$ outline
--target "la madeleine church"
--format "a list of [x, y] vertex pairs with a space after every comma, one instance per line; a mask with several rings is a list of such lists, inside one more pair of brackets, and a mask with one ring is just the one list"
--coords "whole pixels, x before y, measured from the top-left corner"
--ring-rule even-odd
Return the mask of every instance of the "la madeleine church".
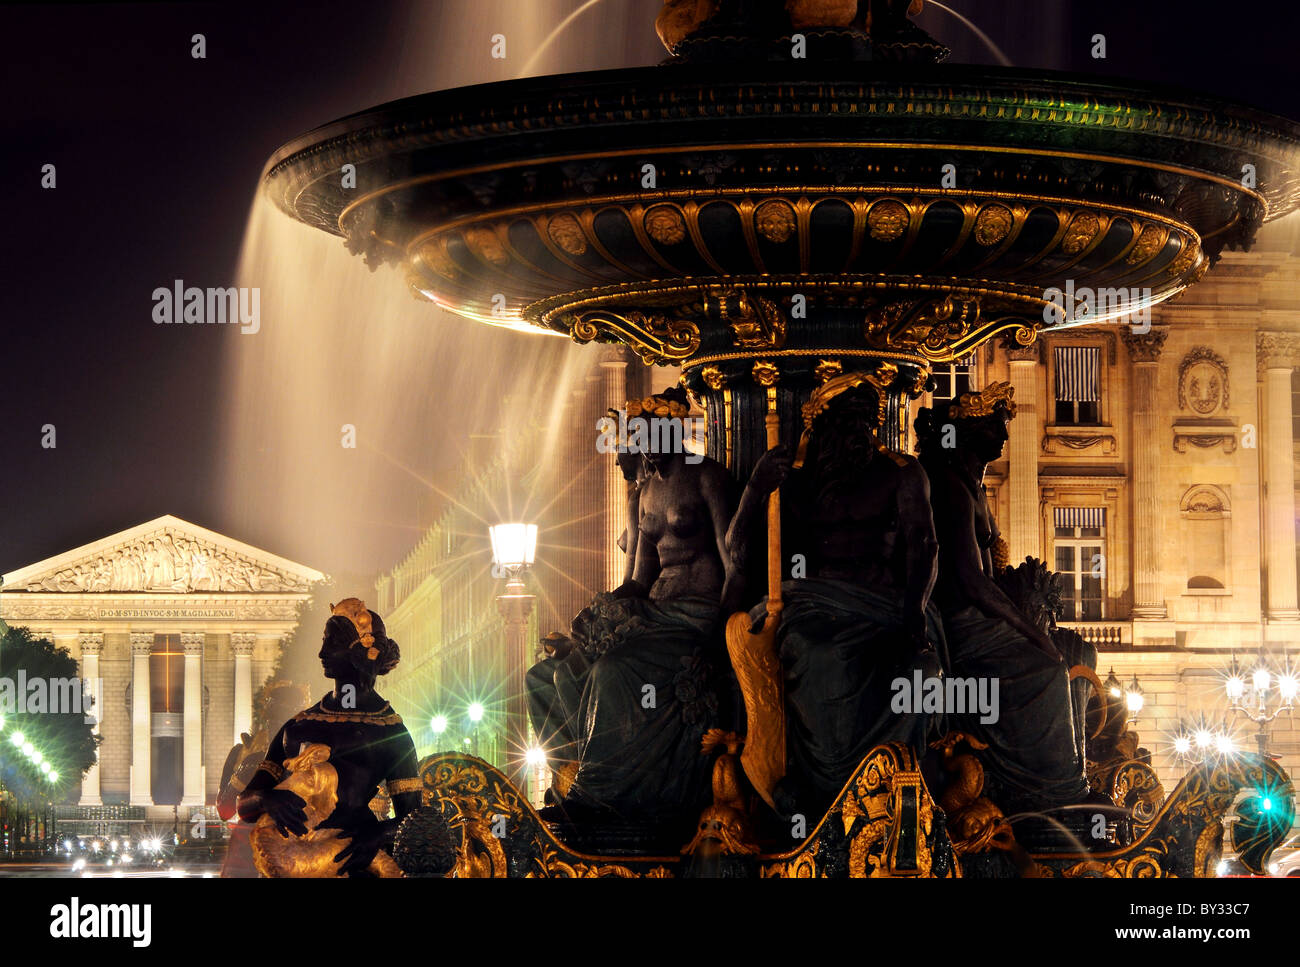
[[149, 807], [170, 818], [175, 806], [198, 806], [215, 801], [224, 759], [242, 732], [251, 732], [254, 692], [263, 686], [315, 583], [326, 579], [322, 573], [171, 516], [165, 516], [5, 574], [0, 589], [0, 618], [66, 648], [79, 661], [80, 673], [97, 691], [95, 709], [102, 741], [98, 762], [81, 781], [80, 806], [120, 804]]

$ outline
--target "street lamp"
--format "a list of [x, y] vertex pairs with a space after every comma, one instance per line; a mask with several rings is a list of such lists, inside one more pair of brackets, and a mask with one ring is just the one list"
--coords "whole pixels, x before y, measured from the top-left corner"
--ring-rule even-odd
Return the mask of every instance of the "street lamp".
[[1248, 680], [1242, 673], [1235, 655], [1233, 655], [1224, 686], [1231, 712], [1243, 715], [1257, 726], [1256, 740], [1260, 756], [1267, 755], [1268, 728], [1272, 721], [1284, 712], [1290, 714], [1294, 706], [1298, 685], [1296, 672], [1286, 663], [1280, 672], [1275, 672], [1270, 666], [1262, 645]]
[[525, 751], [528, 747], [524, 681], [529, 652], [528, 643], [528, 621], [535, 596], [527, 592], [523, 578], [526, 571], [535, 561], [538, 532], [538, 525], [516, 522], [494, 524], [489, 529], [493, 553], [494, 575], [507, 577], [505, 591], [497, 597], [498, 609], [505, 622], [507, 654], [506, 763], [507, 775], [526, 798], [527, 773]]
[[1145, 703], [1143, 690], [1135, 673], [1125, 692], [1125, 701], [1129, 716], [1129, 721], [1134, 721], [1140, 713]]

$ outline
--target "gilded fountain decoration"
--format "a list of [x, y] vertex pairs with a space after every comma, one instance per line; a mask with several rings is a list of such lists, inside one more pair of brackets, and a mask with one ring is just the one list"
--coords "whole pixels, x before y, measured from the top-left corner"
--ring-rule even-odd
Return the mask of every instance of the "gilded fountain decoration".
[[[409, 98], [328, 124], [284, 145], [265, 165], [262, 188], [289, 217], [339, 237], [371, 267], [396, 267], [413, 295], [467, 319], [516, 330], [630, 347], [648, 364], [674, 365], [712, 417], [707, 453], [743, 484], [773, 439], [798, 440], [802, 408], [815, 390], [856, 371], [879, 393], [876, 432], [885, 451], [908, 452], [910, 403], [921, 395], [935, 365], [963, 357], [997, 336], [1022, 349], [1044, 332], [1071, 325], [1117, 325], [1195, 285], [1225, 249], [1249, 247], [1260, 225], [1300, 207], [1300, 125], [1244, 107], [1110, 81], [943, 63], [949, 51], [910, 21], [921, 0], [718, 2], [668, 0], [656, 24], [670, 57], [659, 66], [523, 79]], [[862, 761], [829, 808], [790, 851], [759, 850], [721, 817], [733, 816], [738, 739], [715, 736], [714, 831], [738, 870], [761, 877], [1210, 876], [1222, 846], [1222, 821], [1240, 789], [1265, 782], [1293, 805], [1290, 781], [1271, 761], [1245, 755], [1195, 768], [1170, 795], [1116, 734], [1092, 777], [1125, 819], [1096, 850], [1030, 849], [1014, 843], [972, 769], [981, 745], [953, 736], [937, 749], [952, 782], [970, 780], [968, 795], [933, 798], [914, 751], [899, 743], [881, 745]], [[676, 877], [697, 870], [701, 852], [605, 857], [566, 845], [499, 771], [475, 758], [447, 752], [422, 764], [426, 818], [439, 817], [453, 832], [456, 876]], [[1212, 354], [1187, 362], [1179, 400], [1198, 416], [1228, 405], [1227, 382]], [[1051, 289], [1113, 292], [1101, 313], [1052, 312]], [[1250, 862], [1262, 863], [1281, 833], [1261, 825]], [[339, 179], [343, 164], [355, 167], [355, 189]]]

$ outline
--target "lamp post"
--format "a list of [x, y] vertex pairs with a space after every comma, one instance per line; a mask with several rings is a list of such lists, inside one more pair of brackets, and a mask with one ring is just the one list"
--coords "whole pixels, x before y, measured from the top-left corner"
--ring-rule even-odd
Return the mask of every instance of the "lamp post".
[[1135, 673], [1129, 685], [1123, 685], [1111, 667], [1103, 687], [1111, 702], [1123, 702], [1126, 713], [1126, 723], [1131, 725], [1135, 722], [1145, 703], [1144, 691]]
[[1261, 646], [1255, 667], [1248, 678], [1244, 676], [1234, 654], [1223, 688], [1229, 700], [1230, 712], [1243, 715], [1256, 725], [1256, 742], [1261, 756], [1266, 756], [1269, 725], [1279, 714], [1291, 713], [1300, 684], [1294, 671], [1286, 664], [1280, 673], [1271, 669]]
[[525, 670], [528, 620], [535, 596], [528, 592], [523, 579], [527, 568], [534, 563], [538, 529], [535, 524], [515, 523], [500, 523], [489, 528], [493, 552], [494, 575], [508, 578], [504, 592], [497, 597], [498, 609], [505, 622], [507, 654], [506, 747], [505, 753], [507, 774], [516, 787], [527, 797], [526, 780], [528, 772], [525, 752], [528, 736], [525, 690]]

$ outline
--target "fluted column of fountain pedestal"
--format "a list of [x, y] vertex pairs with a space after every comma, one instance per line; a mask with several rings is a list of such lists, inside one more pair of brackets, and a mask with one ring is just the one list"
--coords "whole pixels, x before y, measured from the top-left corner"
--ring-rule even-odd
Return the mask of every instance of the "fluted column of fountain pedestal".
[[1293, 333], [1261, 332], [1257, 336], [1257, 359], [1264, 385], [1264, 425], [1261, 440], [1265, 489], [1265, 539], [1267, 582], [1266, 614], [1270, 621], [1300, 621], [1297, 596], [1296, 540], [1292, 406], [1292, 373], [1300, 348], [1300, 337]]
[[[617, 588], [623, 581], [625, 560], [616, 550], [618, 542], [628, 525], [627, 514], [627, 484], [617, 463], [612, 457], [606, 457], [603, 472], [605, 488], [603, 504], [604, 535], [600, 548], [600, 557], [605, 563], [605, 589]], [[609, 407], [618, 407], [628, 398], [627, 361], [624, 351], [610, 347], [603, 354], [600, 365], [604, 378], [603, 393]]]
[[1133, 518], [1140, 523], [1133, 531], [1134, 600], [1131, 617], [1136, 620], [1164, 620], [1167, 616], [1162, 579], [1163, 515], [1159, 512], [1161, 433], [1156, 390], [1159, 355], [1167, 335], [1165, 330], [1154, 329], [1142, 335], [1127, 331], [1123, 335], [1133, 363], [1132, 438], [1134, 442]]
[[1028, 554], [1037, 557], [1041, 554], [1040, 492], [1038, 479], [1039, 419], [1037, 403], [1039, 399], [1038, 382], [1042, 354], [1038, 343], [1025, 347], [1012, 343], [1008, 350], [1010, 377], [1018, 413], [1010, 425], [1008, 486], [1010, 498], [1010, 525], [1004, 529], [1009, 545], [1009, 559], [1012, 564], [1022, 561]]

